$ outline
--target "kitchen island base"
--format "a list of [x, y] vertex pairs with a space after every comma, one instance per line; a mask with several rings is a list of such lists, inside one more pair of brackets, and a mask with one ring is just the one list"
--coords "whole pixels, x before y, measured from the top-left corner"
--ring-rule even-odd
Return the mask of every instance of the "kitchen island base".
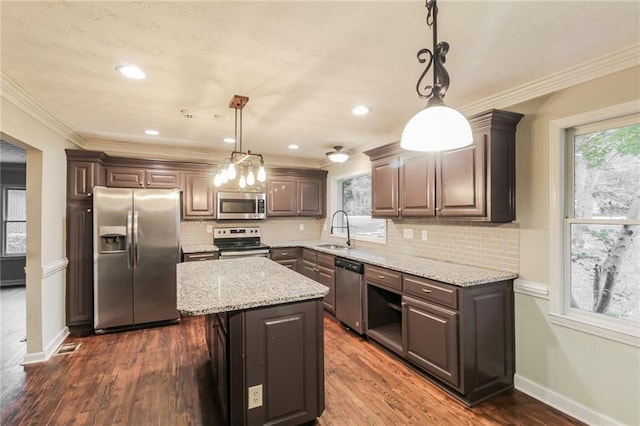
[[296, 425], [311, 421], [320, 416], [324, 409], [324, 361], [323, 306], [322, 298], [297, 302], [207, 315], [205, 323], [207, 342], [211, 359], [211, 366], [218, 400], [226, 425]]

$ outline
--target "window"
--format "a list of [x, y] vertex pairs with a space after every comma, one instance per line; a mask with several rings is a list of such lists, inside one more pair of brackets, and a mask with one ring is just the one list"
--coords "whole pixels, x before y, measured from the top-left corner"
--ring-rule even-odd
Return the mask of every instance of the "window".
[[[371, 216], [371, 174], [368, 173], [337, 180], [337, 194], [338, 198], [337, 203], [338, 208], [346, 211], [349, 216], [350, 233], [352, 238], [364, 240], [382, 242], [386, 241], [386, 220], [382, 219], [373, 219]], [[336, 215], [334, 226], [334, 233], [346, 233], [343, 227], [347, 226], [343, 215]]]
[[565, 141], [566, 156], [565, 173], [565, 211], [562, 236], [563, 243], [562, 312], [565, 316], [582, 321], [591, 325], [637, 336], [640, 322], [640, 116], [633, 115], [567, 129]]
[[24, 188], [16, 188], [4, 187], [3, 192], [3, 255], [26, 255], [26, 192]]

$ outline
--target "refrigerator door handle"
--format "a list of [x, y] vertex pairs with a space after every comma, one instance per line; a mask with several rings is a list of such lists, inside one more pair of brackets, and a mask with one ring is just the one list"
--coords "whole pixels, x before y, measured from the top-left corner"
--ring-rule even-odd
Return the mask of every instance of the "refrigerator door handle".
[[136, 209], [133, 213], [133, 223], [134, 245], [134, 265], [137, 265], [139, 263], [138, 242], [138, 230], [139, 232], [138, 223], [138, 212]]
[[127, 247], [127, 265], [130, 270], [132, 267], [132, 212], [130, 209], [127, 213], [126, 237]]

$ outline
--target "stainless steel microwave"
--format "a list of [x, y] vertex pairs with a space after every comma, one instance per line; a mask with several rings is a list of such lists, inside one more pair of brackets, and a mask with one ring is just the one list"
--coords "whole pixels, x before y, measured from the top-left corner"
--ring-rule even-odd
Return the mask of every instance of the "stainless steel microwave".
[[228, 219], [237, 220], [249, 219], [258, 220], [266, 218], [266, 194], [263, 192], [226, 192], [222, 191], [217, 193], [217, 219], [222, 220]]

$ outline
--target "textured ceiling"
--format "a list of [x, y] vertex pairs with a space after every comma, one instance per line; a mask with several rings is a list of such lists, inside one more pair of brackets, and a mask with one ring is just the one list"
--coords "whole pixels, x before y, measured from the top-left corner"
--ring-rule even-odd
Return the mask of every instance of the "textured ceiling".
[[[394, 141], [409, 118], [425, 105], [415, 94], [415, 83], [422, 69], [414, 56], [421, 47], [430, 47], [431, 35], [425, 23], [424, 1], [350, 2], [343, 1], [213, 2], [101, 2], [83, 1], [61, 2], [1, 1], [2, 73], [31, 95], [47, 111], [90, 144], [101, 143], [155, 144], [172, 149], [231, 150], [221, 139], [233, 135], [234, 119], [228, 104], [234, 93], [251, 98], [244, 111], [244, 148], [263, 153], [268, 157], [289, 156], [288, 144], [295, 143], [302, 148], [293, 155], [321, 160], [334, 144], [356, 152], [359, 147]], [[451, 43], [447, 64], [452, 83], [445, 101], [459, 108], [624, 47], [639, 43], [640, 37], [640, 2], [536, 1], [440, 1], [439, 39]], [[117, 65], [134, 63], [146, 70], [147, 80], [128, 80], [114, 71]], [[373, 111], [366, 117], [355, 117], [349, 112], [356, 104], [367, 104]], [[161, 132], [157, 137], [144, 136], [143, 131], [151, 127]], [[194, 118], [187, 119], [179, 112], [185, 108]]]

